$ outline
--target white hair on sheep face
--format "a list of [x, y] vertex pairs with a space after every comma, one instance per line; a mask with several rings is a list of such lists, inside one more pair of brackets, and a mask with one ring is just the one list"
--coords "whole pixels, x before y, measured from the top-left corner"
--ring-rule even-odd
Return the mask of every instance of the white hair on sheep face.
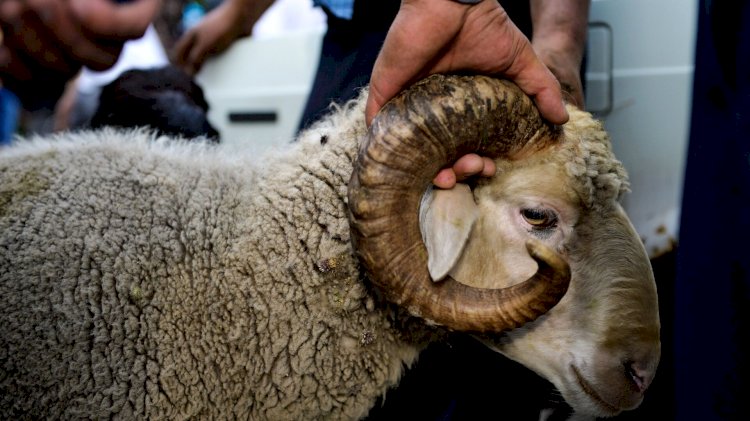
[[[482, 334], [478, 337], [488, 346], [525, 365], [552, 382], [571, 406], [584, 413], [606, 416], [637, 407], [653, 378], [660, 355], [657, 298], [653, 275], [642, 244], [617, 200], [627, 189], [627, 178], [623, 167], [613, 156], [604, 131], [589, 115], [570, 107], [571, 123], [564, 127], [565, 142], [519, 160], [498, 161], [498, 172], [493, 180], [479, 182], [473, 197], [481, 211], [467, 242], [459, 252], [461, 257], [448, 273], [460, 282], [482, 288], [502, 288], [529, 277], [535, 268], [530, 258], [524, 256], [524, 243], [530, 237], [540, 239], [570, 262], [572, 274], [568, 291], [558, 304], [538, 319], [503, 335]], [[477, 261], [488, 262], [477, 266]]]
[[[95, 131], [25, 141], [0, 153], [0, 413], [2, 418], [126, 418], [355, 419], [364, 417], [430, 341], [440, 340], [447, 330], [465, 331], [551, 380], [578, 412], [608, 416], [637, 405], [653, 376], [659, 353], [659, 321], [653, 277], [643, 246], [616, 200], [627, 187], [624, 171], [611, 152], [605, 132], [588, 115], [571, 109], [571, 121], [562, 130], [544, 123], [530, 100], [510, 83], [483, 77], [435, 76], [420, 82], [384, 107], [369, 131], [364, 124], [364, 96], [338, 109], [301, 135], [298, 143], [263, 162], [216, 148], [155, 138], [145, 131]], [[428, 193], [431, 178], [441, 166], [470, 150], [496, 158], [498, 175], [475, 186]]]

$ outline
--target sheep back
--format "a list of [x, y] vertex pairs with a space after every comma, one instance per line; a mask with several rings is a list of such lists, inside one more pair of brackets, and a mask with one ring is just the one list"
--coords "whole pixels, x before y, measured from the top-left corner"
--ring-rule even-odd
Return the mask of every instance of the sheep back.
[[345, 204], [346, 188], [359, 136], [364, 129], [361, 110], [343, 109], [305, 134], [295, 147], [257, 169], [245, 159], [204, 146], [151, 138], [145, 132], [99, 131], [26, 142], [0, 156], [0, 392], [1, 418], [101, 418], [116, 415], [128, 418], [352, 419], [362, 417], [418, 354], [422, 342], [403, 335], [394, 323], [393, 313], [369, 293], [350, 246]]

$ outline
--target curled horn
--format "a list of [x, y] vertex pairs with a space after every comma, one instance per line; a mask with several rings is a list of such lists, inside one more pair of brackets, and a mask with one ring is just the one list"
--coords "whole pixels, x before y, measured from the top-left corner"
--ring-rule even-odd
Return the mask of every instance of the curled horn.
[[480, 289], [467, 286], [449, 278], [437, 283], [431, 281], [427, 267], [427, 252], [422, 240], [418, 224], [418, 213], [421, 196], [439, 170], [463, 155], [474, 152], [493, 158], [506, 157], [557, 135], [559, 128], [545, 122], [530, 99], [511, 82], [480, 76], [456, 76], [434, 75], [416, 84], [385, 105], [376, 118], [360, 150], [349, 186], [349, 204], [353, 243], [363, 265], [373, 283], [390, 301], [406, 308], [412, 314], [453, 330], [477, 332], [500, 332], [518, 327], [549, 311], [566, 293], [570, 279], [570, 267], [553, 251], [539, 242], [531, 242], [526, 246], [539, 267], [537, 273], [524, 282], [502, 289]]

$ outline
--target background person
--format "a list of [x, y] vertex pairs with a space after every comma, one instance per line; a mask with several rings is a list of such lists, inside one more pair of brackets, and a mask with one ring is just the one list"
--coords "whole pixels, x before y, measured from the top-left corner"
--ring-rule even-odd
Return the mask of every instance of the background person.
[[143, 35], [160, 5], [159, 0], [141, 0], [120, 4], [107, 0], [3, 0], [0, 4], [0, 28], [3, 34], [3, 42], [0, 48], [0, 78], [4, 86], [16, 94], [26, 108], [33, 109], [42, 106], [52, 107], [61, 94], [68, 80], [72, 79], [84, 65], [95, 70], [104, 70], [115, 63], [126, 41]]

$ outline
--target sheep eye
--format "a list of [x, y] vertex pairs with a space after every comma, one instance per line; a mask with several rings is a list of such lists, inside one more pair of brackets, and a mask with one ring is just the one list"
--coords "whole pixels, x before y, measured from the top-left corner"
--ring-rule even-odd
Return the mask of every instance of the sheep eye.
[[549, 210], [543, 209], [537, 209], [531, 208], [529, 209], [523, 209], [521, 213], [525, 220], [535, 229], [542, 229], [554, 227], [557, 222], [557, 217], [555, 213]]

